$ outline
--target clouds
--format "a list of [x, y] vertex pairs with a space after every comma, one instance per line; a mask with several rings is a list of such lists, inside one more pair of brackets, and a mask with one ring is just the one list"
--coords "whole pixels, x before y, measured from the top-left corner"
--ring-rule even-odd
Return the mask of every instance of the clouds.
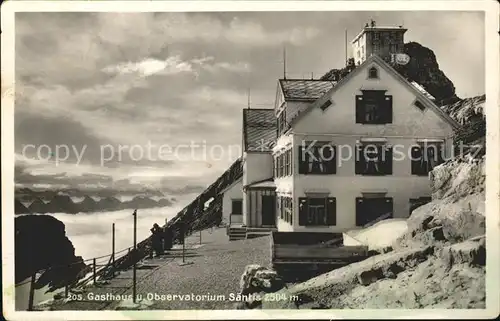
[[107, 74], [120, 75], [134, 74], [140, 77], [147, 77], [153, 75], [174, 75], [182, 73], [190, 73], [198, 76], [200, 71], [217, 72], [223, 71], [232, 72], [250, 72], [251, 68], [249, 62], [238, 62], [234, 63], [226, 62], [219, 62], [213, 63], [215, 58], [210, 56], [183, 61], [179, 55], [175, 56], [171, 56], [164, 60], [161, 60], [153, 58], [146, 58], [137, 62], [131, 62], [121, 63], [114, 65], [107, 66], [101, 70]]
[[109, 66], [104, 68], [103, 71], [107, 73], [116, 74], [125, 74], [136, 73], [142, 77], [146, 77], [155, 74], [161, 73], [171, 75], [184, 72], [193, 72], [192, 65], [188, 63], [181, 61], [177, 55], [176, 57], [170, 57], [163, 61], [151, 58], [147, 58], [139, 62], [132, 63], [132, 62], [117, 64], [119, 65]]
[[[478, 33], [481, 17], [466, 13], [448, 13], [420, 14], [413, 12], [296, 12], [100, 13], [16, 13], [16, 73], [15, 148], [19, 154], [25, 144], [54, 146], [60, 144], [87, 147], [82, 166], [74, 168], [74, 157], [57, 166], [50, 160], [42, 164], [24, 162], [26, 170], [37, 168], [38, 183], [64, 184], [86, 186], [82, 173], [110, 176], [113, 180], [103, 179], [99, 184], [139, 187], [141, 183], [166, 188], [168, 184], [197, 186], [210, 184], [240, 154], [230, 148], [241, 144], [242, 109], [246, 108], [250, 87], [252, 107], [271, 108], [275, 98], [276, 80], [283, 75], [283, 44], [287, 47], [287, 69], [290, 73], [319, 75], [345, 64], [344, 31], [346, 27], [353, 37], [371, 16], [384, 24], [400, 24], [403, 19], [409, 30], [407, 41], [417, 40], [433, 49], [444, 71], [456, 85], [458, 94], [468, 92], [472, 95], [484, 88], [484, 74], [480, 73], [484, 36]], [[110, 145], [116, 150], [121, 146], [140, 146], [145, 149], [148, 143], [156, 145], [151, 151], [156, 154], [160, 145], [174, 147], [192, 143], [205, 146], [209, 152], [212, 147], [221, 146], [226, 154], [222, 157], [202, 157], [202, 147], [196, 149], [193, 157], [189, 149], [181, 149], [180, 158], [160, 161], [144, 157], [137, 161], [125, 153], [122, 158], [100, 167], [101, 147]], [[468, 25], [466, 32], [454, 32], [455, 25]], [[45, 175], [66, 172], [55, 181]], [[456, 54], [464, 49], [464, 42], [468, 53], [465, 57]]]

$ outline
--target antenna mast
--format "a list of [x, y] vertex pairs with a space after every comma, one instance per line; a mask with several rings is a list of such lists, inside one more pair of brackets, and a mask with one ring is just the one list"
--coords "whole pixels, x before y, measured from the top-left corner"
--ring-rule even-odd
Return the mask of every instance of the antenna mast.
[[284, 44], [283, 49], [283, 76], [285, 80], [286, 78], [286, 47]]
[[249, 109], [251, 108], [250, 93], [250, 87], [248, 87], [248, 91], [247, 93], [248, 97], [247, 108]]
[[348, 46], [347, 43], [347, 29], [345, 29], [345, 65], [347, 66], [348, 55], [347, 52], [348, 52], [347, 47]]

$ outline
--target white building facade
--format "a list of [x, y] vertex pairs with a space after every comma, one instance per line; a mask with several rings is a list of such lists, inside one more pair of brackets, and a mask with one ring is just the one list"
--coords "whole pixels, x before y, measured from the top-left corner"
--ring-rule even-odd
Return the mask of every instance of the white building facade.
[[396, 72], [393, 68], [375, 54], [371, 57], [290, 120], [278, 135], [277, 143], [273, 150], [275, 161], [275, 182], [277, 194], [277, 226], [279, 231], [341, 232], [364, 225], [382, 217], [408, 217], [413, 203], [429, 198], [431, 194], [428, 176], [429, 170], [443, 159], [451, 156], [453, 131], [458, 125], [419, 90]]

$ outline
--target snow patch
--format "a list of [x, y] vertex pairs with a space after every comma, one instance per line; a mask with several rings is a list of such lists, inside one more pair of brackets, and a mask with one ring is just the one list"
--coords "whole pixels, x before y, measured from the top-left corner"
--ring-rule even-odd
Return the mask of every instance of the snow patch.
[[397, 239], [403, 235], [407, 230], [407, 221], [404, 219], [386, 219], [366, 228], [348, 231], [343, 234], [344, 238], [344, 245], [347, 246], [368, 245], [369, 249], [380, 249], [389, 246]]

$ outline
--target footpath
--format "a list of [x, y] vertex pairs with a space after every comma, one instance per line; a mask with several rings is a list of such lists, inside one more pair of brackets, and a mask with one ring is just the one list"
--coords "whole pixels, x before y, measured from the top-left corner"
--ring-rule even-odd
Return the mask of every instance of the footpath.
[[137, 266], [136, 271], [137, 283], [136, 287], [137, 299], [135, 304], [132, 299], [133, 269], [120, 271], [115, 278], [86, 287], [80, 291], [74, 290], [67, 299], [56, 300], [41, 306], [35, 307], [35, 310], [160, 310], [213, 309], [234, 309], [234, 304], [238, 301], [239, 286], [241, 275], [248, 264], [268, 265], [270, 261], [269, 242], [269, 237], [262, 237], [253, 239], [236, 241], [229, 241], [225, 228], [216, 228], [202, 231], [200, 245], [200, 233], [197, 232], [186, 238], [185, 253], [183, 261], [182, 245], [176, 245], [162, 257], [142, 260]]

